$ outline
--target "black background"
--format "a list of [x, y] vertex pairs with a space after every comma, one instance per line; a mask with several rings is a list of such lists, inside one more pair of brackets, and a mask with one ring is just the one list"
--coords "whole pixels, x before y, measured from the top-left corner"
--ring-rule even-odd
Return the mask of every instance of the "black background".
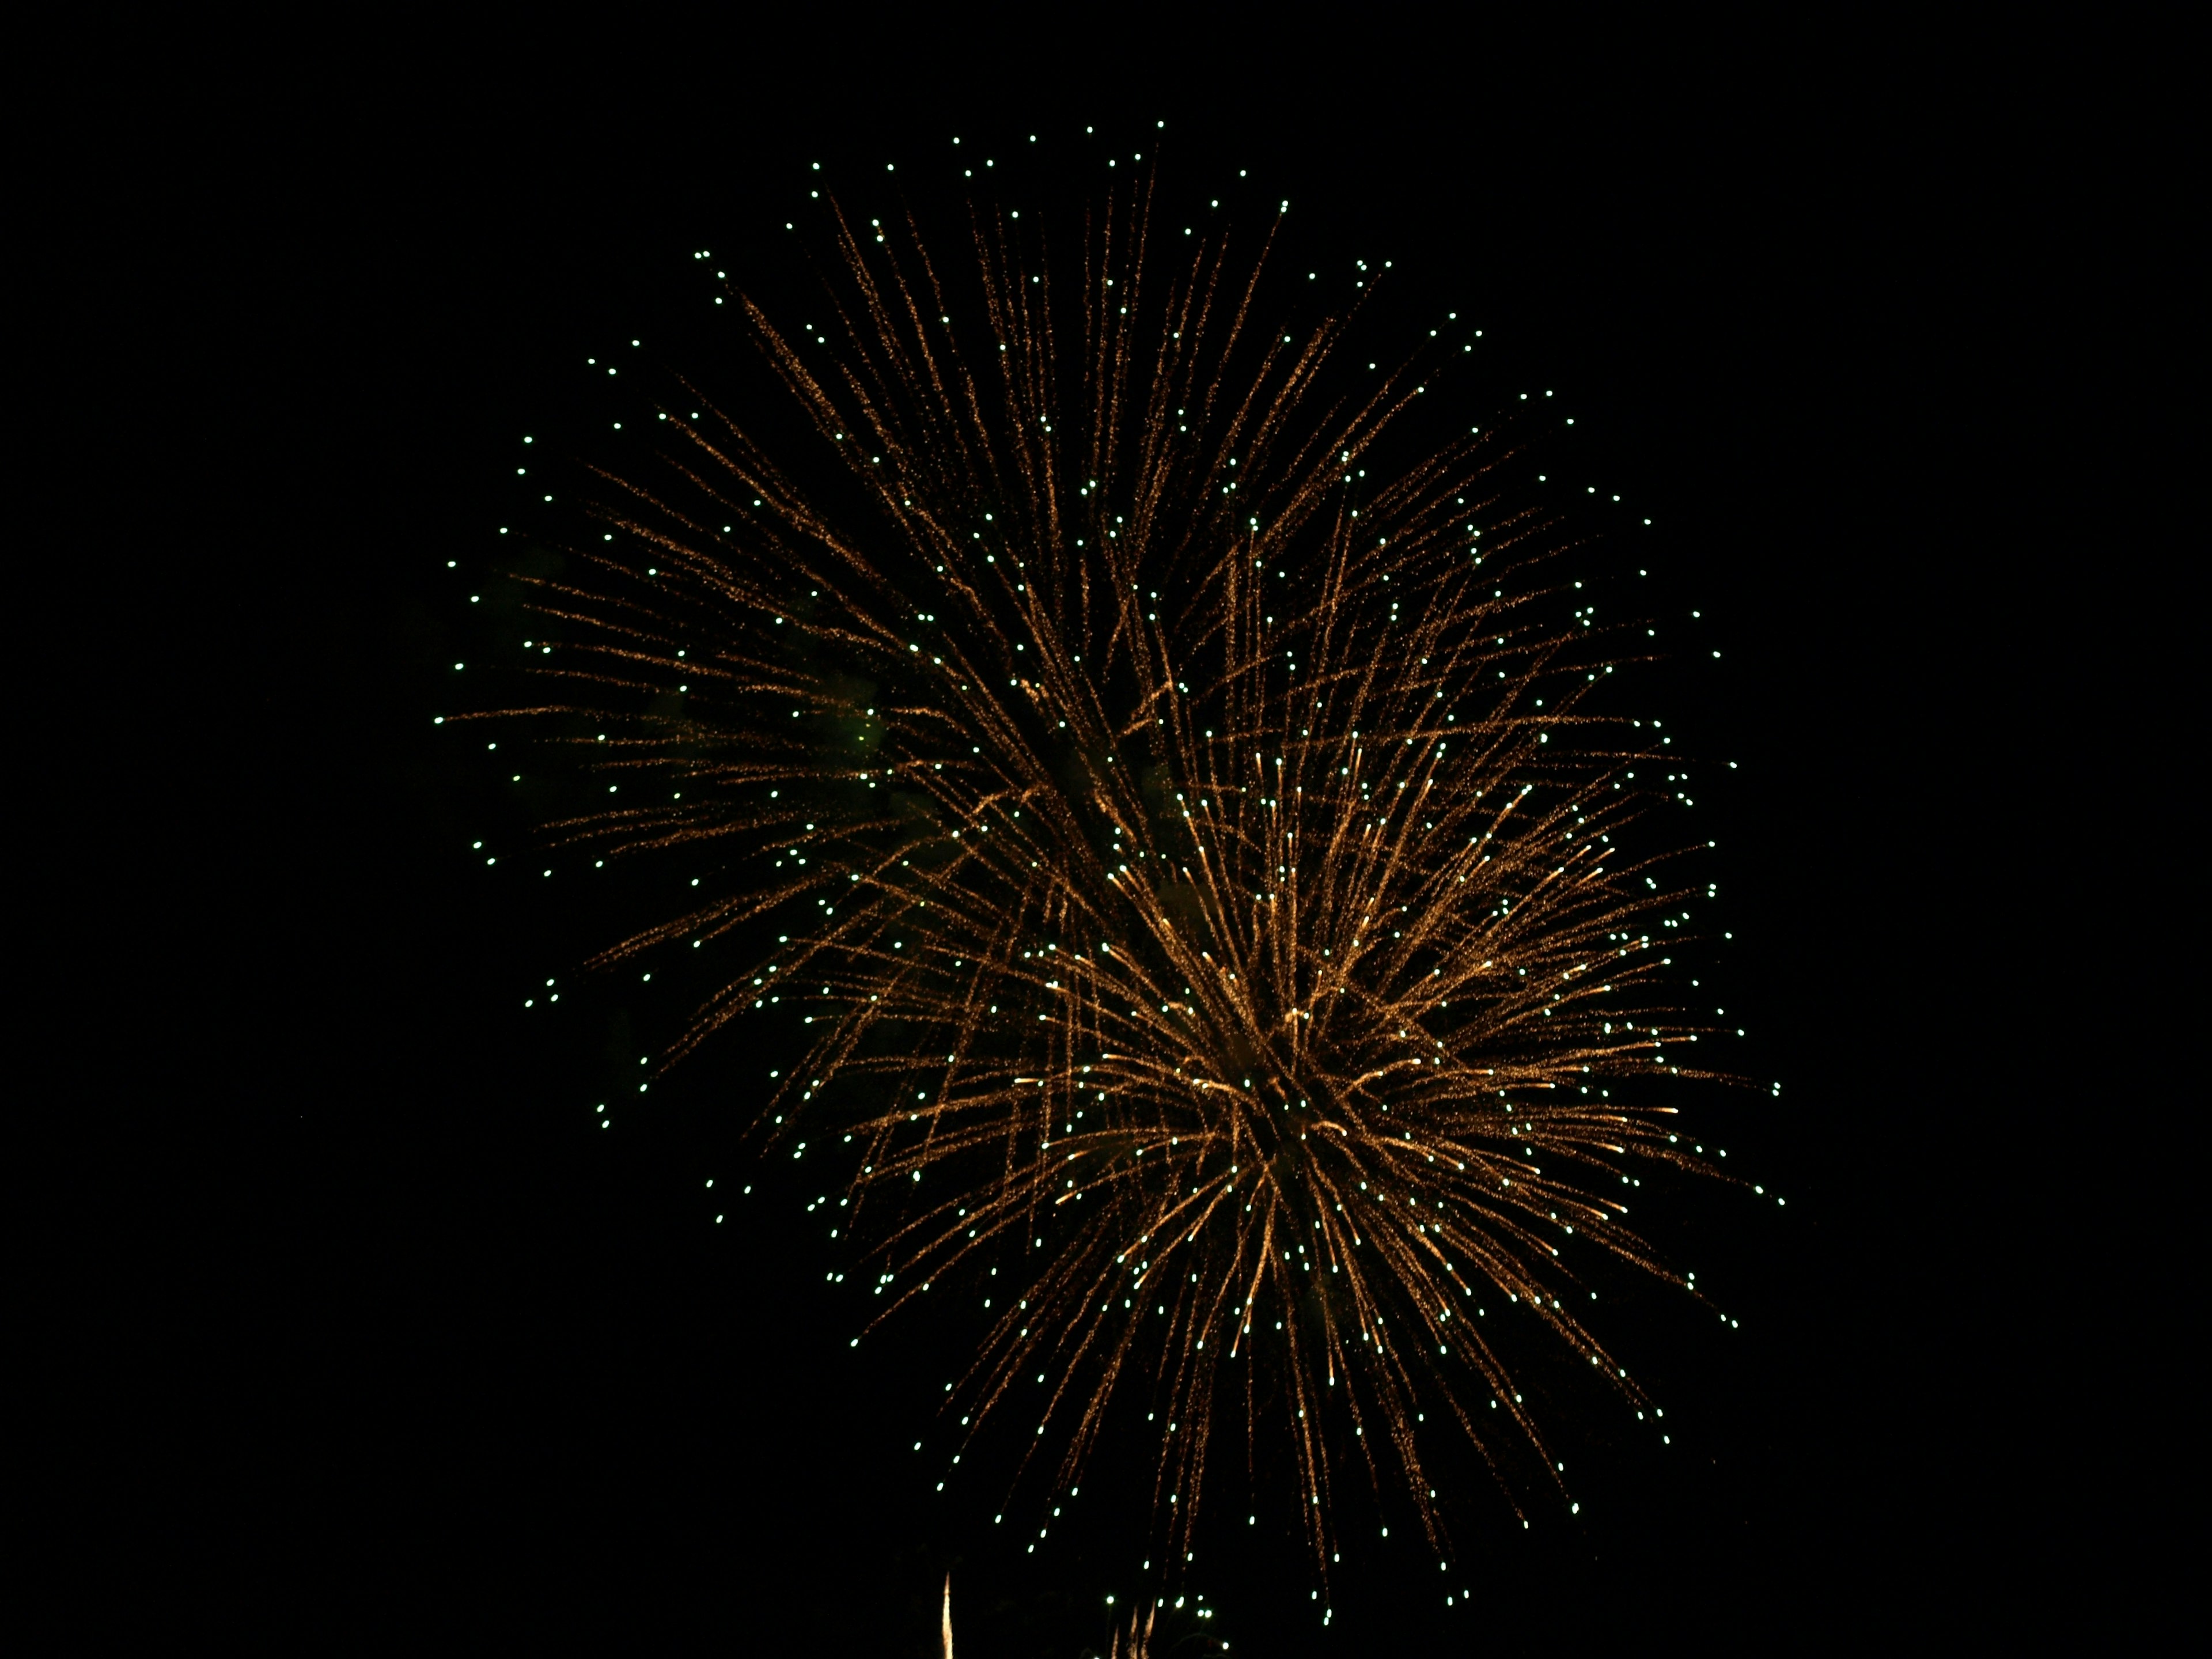
[[1583, 410], [1612, 480], [1663, 525], [1668, 604], [1698, 605], [1723, 663], [1658, 682], [1694, 753], [1741, 762], [1711, 819], [1734, 954], [1722, 976], [1782, 1097], [1716, 1107], [1733, 1155], [1792, 1206], [1715, 1205], [1695, 1264], [1741, 1332], [1653, 1324], [1646, 1352], [1680, 1419], [1671, 1462], [1589, 1439], [1584, 1517], [1519, 1529], [1477, 1505], [1461, 1523], [1476, 1609], [1445, 1613], [1422, 1559], [1375, 1553], [1346, 1567], [1324, 1644], [1287, 1543], [1195, 1575], [1237, 1653], [1534, 1647], [1643, 1633], [1765, 1646], [2054, 1616], [2105, 1599], [2125, 1443], [2074, 1396], [2081, 1341], [2118, 1366], [2125, 1322], [2081, 1329], [2087, 1290], [2063, 1120], [2104, 1054], [2112, 989], [2052, 963], [2117, 953], [2100, 865], [2068, 825], [2132, 767], [2101, 733], [2153, 694], [2127, 618], [2173, 554], [2128, 529], [2129, 469], [2161, 454], [2129, 378], [2179, 230], [2147, 187], [2166, 131], [2155, 100], [2108, 124], [2092, 65], [2027, 62], [1986, 41], [1878, 40], [1809, 24], [1789, 38], [1538, 39], [1481, 28], [1263, 40], [1125, 19], [1111, 40], [1024, 48], [1018, 27], [601, 41], [284, 46], [281, 76], [190, 41], [155, 98], [112, 97], [122, 140], [83, 261], [168, 482], [106, 597], [156, 642], [108, 732], [158, 733], [92, 837], [139, 946], [81, 1099], [94, 1156], [35, 1260], [99, 1291], [69, 1297], [52, 1352], [87, 1421], [56, 1528], [116, 1565], [118, 1607], [283, 1645], [556, 1636], [768, 1651], [929, 1653], [937, 1584], [954, 1570], [963, 1653], [1051, 1653], [1103, 1639], [1103, 1595], [1139, 1582], [1111, 1535], [1039, 1565], [938, 1508], [909, 1447], [935, 1386], [884, 1351], [856, 1358], [814, 1241], [757, 1212], [714, 1228], [680, 1136], [592, 1129], [592, 1032], [527, 1023], [520, 997], [596, 943], [467, 854], [491, 794], [428, 724], [464, 617], [447, 558], [479, 562], [513, 507], [517, 434], [578, 416], [574, 362], [697, 302], [693, 247], [747, 249], [787, 216], [811, 159], [938, 161], [946, 137], [1158, 131], [1170, 171], [1249, 167], [1313, 216], [1304, 234], [1457, 295], [1517, 362]]

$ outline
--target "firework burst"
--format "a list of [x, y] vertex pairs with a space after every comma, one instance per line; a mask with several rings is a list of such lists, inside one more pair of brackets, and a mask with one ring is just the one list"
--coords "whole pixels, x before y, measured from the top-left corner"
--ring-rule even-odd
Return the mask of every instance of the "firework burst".
[[1219, 1449], [1291, 1458], [1316, 1559], [1331, 1557], [1332, 1493], [1348, 1469], [1406, 1490], [1433, 1539], [1442, 1525], [1414, 1430], [1418, 1404], [1448, 1413], [1504, 1478], [1504, 1448], [1543, 1445], [1509, 1364], [1509, 1305], [1641, 1412], [1650, 1402], [1573, 1309], [1571, 1239], [1677, 1284], [1628, 1225], [1638, 1161], [1698, 1166], [1632, 1079], [1689, 1076], [1698, 1030], [1661, 982], [1686, 894], [1620, 834], [1667, 787], [1656, 736], [1596, 711], [1592, 696], [1644, 633], [1601, 623], [1559, 569], [1567, 536], [1530, 486], [1511, 428], [1401, 441], [1474, 333], [1454, 326], [1396, 373], [1345, 363], [1346, 317], [1285, 325], [1267, 286], [1267, 250], [1200, 236], [1159, 254], [1149, 180], [1137, 179], [1054, 242], [1006, 214], [977, 210], [951, 266], [916, 227], [834, 213], [830, 326], [790, 331], [733, 289], [725, 296], [805, 420], [800, 459], [685, 381], [661, 407], [651, 462], [596, 475], [596, 526], [558, 574], [532, 579], [544, 698], [504, 713], [580, 762], [606, 804], [552, 826], [559, 844], [701, 872], [685, 904], [605, 951], [600, 966], [696, 951], [717, 984], [665, 1063], [751, 1020], [793, 1044], [755, 1126], [779, 1157], [843, 1159], [830, 1206], [877, 1256], [880, 1320], [929, 1293], [989, 1295], [987, 1334], [950, 1400], [969, 1436], [1010, 1418], [1054, 1491], [1073, 1486], [1121, 1396], [1140, 1394], [1158, 1458], [1154, 1508], [1182, 1559]]

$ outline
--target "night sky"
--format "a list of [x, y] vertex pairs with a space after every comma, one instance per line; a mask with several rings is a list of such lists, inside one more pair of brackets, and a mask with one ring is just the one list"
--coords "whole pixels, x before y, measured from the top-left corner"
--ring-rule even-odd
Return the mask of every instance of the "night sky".
[[594, 1129], [613, 1057], [666, 1036], [684, 1008], [582, 994], [565, 1024], [519, 1008], [617, 925], [470, 856], [470, 841], [520, 823], [476, 757], [433, 734], [470, 622], [449, 558], [481, 570], [514, 507], [516, 439], [598, 419], [575, 364], [617, 340], [684, 338], [702, 304], [694, 247], [769, 264], [808, 161], [933, 162], [953, 131], [981, 142], [1165, 122], [1169, 174], [1252, 168], [1316, 246], [1405, 271], [1407, 344], [1431, 295], [1477, 314], [1514, 374], [1572, 398], [1613, 484], [1660, 520], [1655, 612], [1705, 615], [1644, 692], [1694, 755], [1741, 765], [1698, 809], [1733, 944], [1719, 977], [1760, 1091], [1712, 1097], [1703, 1131], [1790, 1206], [1685, 1190], [1655, 1226], [1742, 1328], [1717, 1328], [1654, 1290], [1616, 1326], [1678, 1424], [1662, 1458], [1602, 1415], [1560, 1427], [1584, 1510], [1522, 1533], [1501, 1505], [1470, 1503], [1455, 1524], [1479, 1605], [1445, 1612], [1425, 1550], [1347, 1556], [1324, 1640], [1288, 1534], [1194, 1574], [1235, 1653], [1524, 1650], [1638, 1636], [1784, 1648], [2073, 1602], [2117, 1474], [2050, 1344], [2130, 1340], [2087, 1328], [2058, 1128], [2113, 994], [2039, 969], [2058, 915], [2084, 957], [2112, 938], [2070, 829], [2100, 772], [2095, 732], [2137, 683], [2075, 684], [2067, 665], [2114, 647], [2148, 552], [2097, 506], [2111, 448], [2083, 412], [2114, 404], [2127, 316], [2087, 301], [2118, 258], [2157, 270], [2167, 231], [2127, 211], [2030, 71], [1948, 48], [1918, 63], [1807, 32], [1721, 68], [1720, 41], [1631, 42], [1592, 71], [1572, 40], [1178, 40], [1164, 69], [1125, 37], [1075, 73], [1049, 52], [988, 74], [945, 41], [689, 44], [670, 37], [613, 55], [374, 52], [382, 74], [275, 87], [220, 70], [131, 150], [106, 234], [138, 248], [132, 339], [191, 515], [149, 540], [130, 605], [178, 666], [137, 718], [205, 726], [148, 775], [185, 824], [138, 878], [147, 975], [184, 987], [98, 1132], [125, 1176], [89, 1208], [86, 1394], [134, 1453], [87, 1484], [88, 1524], [149, 1559], [174, 1620], [289, 1647], [580, 1636], [641, 1650], [932, 1654], [937, 1588], [950, 1568], [963, 1655], [1073, 1654], [1098, 1644], [1139, 1539], [1078, 1534], [1029, 1559], [937, 1496], [910, 1448], [939, 1385], [924, 1329], [850, 1352], [855, 1305], [823, 1285], [823, 1242], [766, 1205], [713, 1226], [694, 1125], [732, 1072], [713, 1049], [669, 1082], [668, 1116]]

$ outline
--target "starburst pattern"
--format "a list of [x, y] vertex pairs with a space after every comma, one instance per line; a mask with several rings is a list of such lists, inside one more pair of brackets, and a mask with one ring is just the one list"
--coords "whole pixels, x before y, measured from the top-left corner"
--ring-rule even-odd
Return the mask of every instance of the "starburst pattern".
[[607, 951], [603, 967], [678, 950], [725, 966], [668, 1064], [750, 1019], [792, 1043], [757, 1126], [779, 1157], [845, 1159], [825, 1206], [878, 1255], [878, 1319], [933, 1295], [985, 1296], [988, 1330], [950, 1402], [969, 1435], [1010, 1417], [1056, 1491], [1071, 1487], [1132, 1389], [1158, 1453], [1157, 1510], [1182, 1554], [1218, 1443], [1290, 1449], [1306, 1533], [1328, 1559], [1333, 1492], [1348, 1468], [1406, 1490], [1434, 1538], [1441, 1523], [1413, 1426], [1417, 1403], [1449, 1413], [1486, 1457], [1542, 1437], [1515, 1384], [1506, 1322], [1530, 1317], [1639, 1412], [1650, 1402], [1574, 1309], [1571, 1239], [1676, 1283], [1627, 1223], [1638, 1163], [1692, 1161], [1635, 1078], [1687, 1076], [1698, 1030], [1662, 982], [1686, 894], [1621, 834], [1674, 783], [1655, 728], [1597, 713], [1595, 694], [1644, 633], [1601, 624], [1561, 562], [1569, 538], [1527, 477], [1528, 424], [1401, 441], [1473, 333], [1454, 329], [1395, 373], [1345, 362], [1347, 317], [1282, 325], [1265, 252], [1201, 237], [1187, 259], [1151, 249], [1149, 180], [1096, 208], [1064, 244], [978, 209], [967, 252], [947, 268], [915, 226], [834, 215], [833, 327], [787, 331], [737, 292], [728, 297], [812, 434], [799, 459], [687, 382], [663, 406], [651, 461], [597, 475], [596, 535], [532, 587], [547, 700], [515, 711], [612, 793], [552, 829], [560, 844], [697, 871], [689, 903]]

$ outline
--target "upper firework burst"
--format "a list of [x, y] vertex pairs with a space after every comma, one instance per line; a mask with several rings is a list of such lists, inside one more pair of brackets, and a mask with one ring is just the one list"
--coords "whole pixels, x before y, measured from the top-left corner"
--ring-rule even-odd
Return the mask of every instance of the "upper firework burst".
[[1128, 1388], [1144, 1395], [1162, 1516], [1182, 1558], [1218, 1439], [1292, 1452], [1302, 1522], [1323, 1562], [1346, 1462], [1403, 1486], [1438, 1536], [1416, 1407], [1447, 1413], [1485, 1454], [1541, 1441], [1514, 1382], [1505, 1315], [1646, 1404], [1568, 1300], [1571, 1238], [1664, 1276], [1625, 1220], [1635, 1159], [1680, 1159], [1661, 1109], [1613, 1095], [1625, 1078], [1686, 1074], [1698, 1032], [1654, 974], [1683, 894], [1615, 839], [1652, 793], [1653, 755], [1590, 700], [1632, 636], [1596, 625], [1506, 432], [1401, 441], [1443, 364], [1342, 373], [1343, 319], [1285, 326], [1266, 285], [1265, 238], [1153, 245], [1146, 184], [1133, 180], [1065, 236], [976, 210], [953, 256], [901, 224], [837, 216], [831, 326], [792, 329], [730, 295], [811, 435], [771, 441], [773, 410], [721, 409], [704, 387], [664, 408], [648, 464], [599, 476], [597, 531], [534, 588], [548, 699], [519, 711], [617, 793], [552, 830], [610, 859], [684, 857], [703, 871], [689, 908], [651, 920], [600, 960], [679, 948], [723, 965], [672, 1061], [745, 1018], [770, 1020], [797, 1050], [759, 1127], [793, 1153], [850, 1146], [842, 1214], [882, 1252], [882, 1315], [989, 1260], [992, 1326], [954, 1406], [970, 1432], [1008, 1413], [1056, 1488], [1073, 1484]]

